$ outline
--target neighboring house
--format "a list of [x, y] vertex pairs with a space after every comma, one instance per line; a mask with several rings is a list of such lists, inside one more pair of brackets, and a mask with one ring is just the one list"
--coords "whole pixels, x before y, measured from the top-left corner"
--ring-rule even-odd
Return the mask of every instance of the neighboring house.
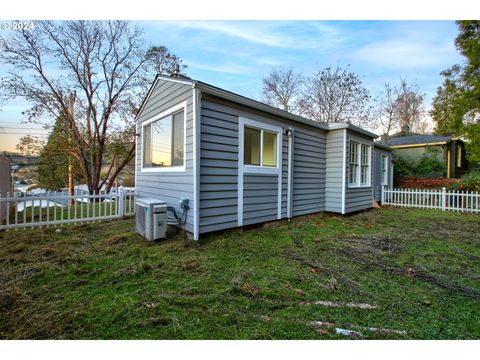
[[374, 146], [375, 134], [350, 124], [328, 124], [318, 123], [202, 82], [179, 76], [173, 77], [157, 76], [136, 117], [137, 144], [135, 182], [138, 196], [154, 198], [165, 201], [179, 210], [180, 198], [189, 199], [190, 209], [183, 229], [193, 234], [194, 239], [205, 233], [323, 211], [337, 212], [343, 214], [371, 208], [376, 181], [384, 179], [391, 187], [391, 176], [380, 177], [382, 166], [374, 164], [374, 158], [387, 154], [385, 174], [391, 174], [391, 150], [385, 146]]
[[468, 162], [466, 161], [465, 144], [461, 139], [450, 136], [439, 136], [427, 134], [417, 134], [403, 131], [390, 137], [387, 144], [391, 147], [395, 149], [395, 153], [401, 156], [406, 156], [414, 158], [420, 157], [428, 151], [433, 154], [437, 154], [438, 158], [445, 164], [445, 171], [447, 178], [460, 178], [468, 169]]
[[[0, 154], [0, 197], [6, 197], [7, 193], [12, 193], [11, 174], [11, 164], [9, 159], [5, 155]], [[3, 208], [0, 208], [0, 223], [5, 218], [6, 210], [5, 203], [1, 201], [0, 205]]]

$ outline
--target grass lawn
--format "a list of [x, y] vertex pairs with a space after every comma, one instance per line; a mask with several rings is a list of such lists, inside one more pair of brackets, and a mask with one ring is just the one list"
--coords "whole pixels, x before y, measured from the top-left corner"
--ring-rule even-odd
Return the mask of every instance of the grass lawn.
[[[53, 228], [0, 232], [0, 338], [15, 339], [31, 338], [108, 339], [302, 339], [360, 338], [365, 339], [480, 339], [480, 216], [435, 211], [385, 208], [360, 213], [346, 217], [322, 214], [242, 231], [235, 230], [205, 236], [198, 244], [176, 235], [165, 241], [150, 243], [135, 235], [133, 219], [63, 227], [60, 234]], [[336, 334], [336, 328], [354, 330], [354, 337]], [[363, 309], [357, 303], [372, 305]]]

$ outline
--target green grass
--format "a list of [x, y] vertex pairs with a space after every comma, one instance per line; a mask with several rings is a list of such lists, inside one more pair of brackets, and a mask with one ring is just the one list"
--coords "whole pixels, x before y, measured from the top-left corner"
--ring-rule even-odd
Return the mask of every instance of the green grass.
[[[466, 289], [478, 293], [480, 289], [480, 216], [433, 211], [383, 208], [345, 217], [321, 214], [274, 225], [207, 235], [198, 244], [175, 234], [165, 241], [149, 243], [135, 234], [133, 219], [63, 227], [59, 234], [53, 228], [0, 232], [0, 338], [15, 339], [33, 338], [78, 339], [324, 339], [346, 338], [335, 333], [335, 327], [348, 328], [361, 332], [364, 339], [392, 338], [435, 339], [480, 339], [480, 299], [461, 293]], [[376, 304], [378, 309], [364, 309], [301, 304], [319, 300]], [[370, 331], [360, 327], [373, 327], [407, 331], [405, 335]], [[311, 320], [335, 323], [333, 327], [312, 327]], [[417, 277], [419, 271], [431, 275], [437, 282]], [[400, 272], [386, 271], [387, 267]]]

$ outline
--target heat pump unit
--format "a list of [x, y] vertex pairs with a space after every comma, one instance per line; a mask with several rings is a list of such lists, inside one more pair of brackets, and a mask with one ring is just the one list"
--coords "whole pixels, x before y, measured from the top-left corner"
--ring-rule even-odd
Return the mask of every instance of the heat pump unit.
[[150, 241], [161, 239], [166, 237], [167, 223], [167, 206], [166, 202], [160, 200], [147, 198], [138, 198], [136, 202], [136, 230], [138, 234]]

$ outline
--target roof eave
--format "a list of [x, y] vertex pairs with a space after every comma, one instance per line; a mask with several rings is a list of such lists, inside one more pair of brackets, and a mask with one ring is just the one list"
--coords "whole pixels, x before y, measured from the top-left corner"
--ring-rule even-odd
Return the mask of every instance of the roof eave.
[[386, 150], [391, 151], [395, 150], [393, 148], [384, 144], [378, 143], [379, 142], [374, 142], [374, 147], [376, 147]]
[[347, 129], [372, 138], [376, 138], [379, 136], [376, 134], [371, 132], [352, 124], [346, 123], [330, 123], [328, 124], [329, 130], [334, 130]]

